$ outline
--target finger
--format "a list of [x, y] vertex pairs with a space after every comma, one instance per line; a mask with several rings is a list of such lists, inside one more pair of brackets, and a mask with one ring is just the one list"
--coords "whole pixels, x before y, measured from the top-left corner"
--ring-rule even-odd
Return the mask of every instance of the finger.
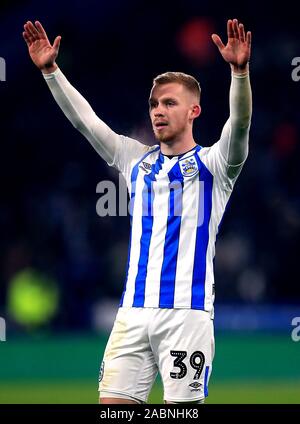
[[30, 21], [28, 24], [29, 27], [32, 33], [33, 33], [35, 37], [40, 38], [40, 34], [39, 32], [33, 23]]
[[61, 40], [61, 36], [57, 36], [54, 41], [53, 46], [54, 49], [58, 52], [60, 45]]
[[228, 38], [233, 38], [234, 36], [233, 28], [232, 23], [233, 25], [232, 20], [228, 20], [227, 23], [227, 32]]
[[248, 31], [247, 34], [247, 43], [249, 47], [251, 47], [252, 37], [252, 35], [250, 31]]
[[34, 40], [37, 39], [36, 32], [34, 30], [33, 25], [29, 20], [24, 26], [25, 29]]
[[238, 20], [237, 19], [233, 19], [233, 26], [234, 38], [239, 39], [238, 23]]
[[[26, 38], [30, 43], [31, 45], [35, 40], [34, 38], [28, 30], [29, 29], [25, 29], [24, 33], [26, 34]], [[25, 25], [24, 28], [27, 28]]]
[[218, 35], [216, 34], [212, 34], [212, 36], [211, 36], [213, 41], [219, 49], [220, 51], [225, 47], [222, 41]]
[[245, 42], [245, 38], [244, 25], [240, 23], [238, 27], [239, 35], [239, 37], [240, 41]]
[[48, 39], [47, 34], [41, 23], [39, 21], [35, 21], [35, 24], [38, 31], [42, 36], [42, 38]]
[[30, 47], [31, 43], [30, 39], [27, 33], [27, 32], [24, 31], [23, 33], [23, 37], [28, 47]]

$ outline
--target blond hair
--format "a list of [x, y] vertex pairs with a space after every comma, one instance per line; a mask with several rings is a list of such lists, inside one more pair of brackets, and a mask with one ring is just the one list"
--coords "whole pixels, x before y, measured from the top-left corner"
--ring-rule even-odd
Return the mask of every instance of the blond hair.
[[153, 85], [161, 85], [171, 83], [177, 83], [181, 84], [197, 97], [197, 98], [200, 103], [200, 98], [201, 90], [199, 82], [192, 76], [181, 72], [167, 72], [156, 76], [153, 80]]

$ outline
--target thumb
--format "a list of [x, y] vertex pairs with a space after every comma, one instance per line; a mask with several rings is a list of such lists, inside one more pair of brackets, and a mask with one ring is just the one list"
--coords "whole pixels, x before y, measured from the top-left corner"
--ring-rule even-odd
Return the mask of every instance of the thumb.
[[216, 34], [212, 34], [212, 39], [215, 44], [219, 49], [220, 50], [221, 50], [225, 47], [219, 36]]
[[57, 36], [54, 41], [53, 46], [53, 47], [58, 53], [59, 49], [61, 40], [61, 36]]

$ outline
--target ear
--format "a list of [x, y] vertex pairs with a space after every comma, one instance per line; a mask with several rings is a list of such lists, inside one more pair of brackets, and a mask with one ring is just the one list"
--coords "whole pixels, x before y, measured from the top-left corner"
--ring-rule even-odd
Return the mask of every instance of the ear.
[[196, 119], [201, 113], [201, 106], [199, 104], [195, 104], [191, 107], [190, 112], [190, 119]]

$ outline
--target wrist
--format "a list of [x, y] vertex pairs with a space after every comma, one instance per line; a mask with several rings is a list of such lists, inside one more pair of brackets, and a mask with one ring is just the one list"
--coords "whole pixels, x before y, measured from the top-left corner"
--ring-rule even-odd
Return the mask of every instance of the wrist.
[[244, 75], [249, 73], [249, 64], [247, 61], [246, 65], [241, 66], [230, 64], [230, 65], [232, 72], [233, 73], [237, 75]]
[[41, 70], [43, 74], [47, 74], [54, 73], [58, 68], [57, 64], [54, 62], [53, 64], [44, 66], [45, 67], [40, 68], [40, 70]]

